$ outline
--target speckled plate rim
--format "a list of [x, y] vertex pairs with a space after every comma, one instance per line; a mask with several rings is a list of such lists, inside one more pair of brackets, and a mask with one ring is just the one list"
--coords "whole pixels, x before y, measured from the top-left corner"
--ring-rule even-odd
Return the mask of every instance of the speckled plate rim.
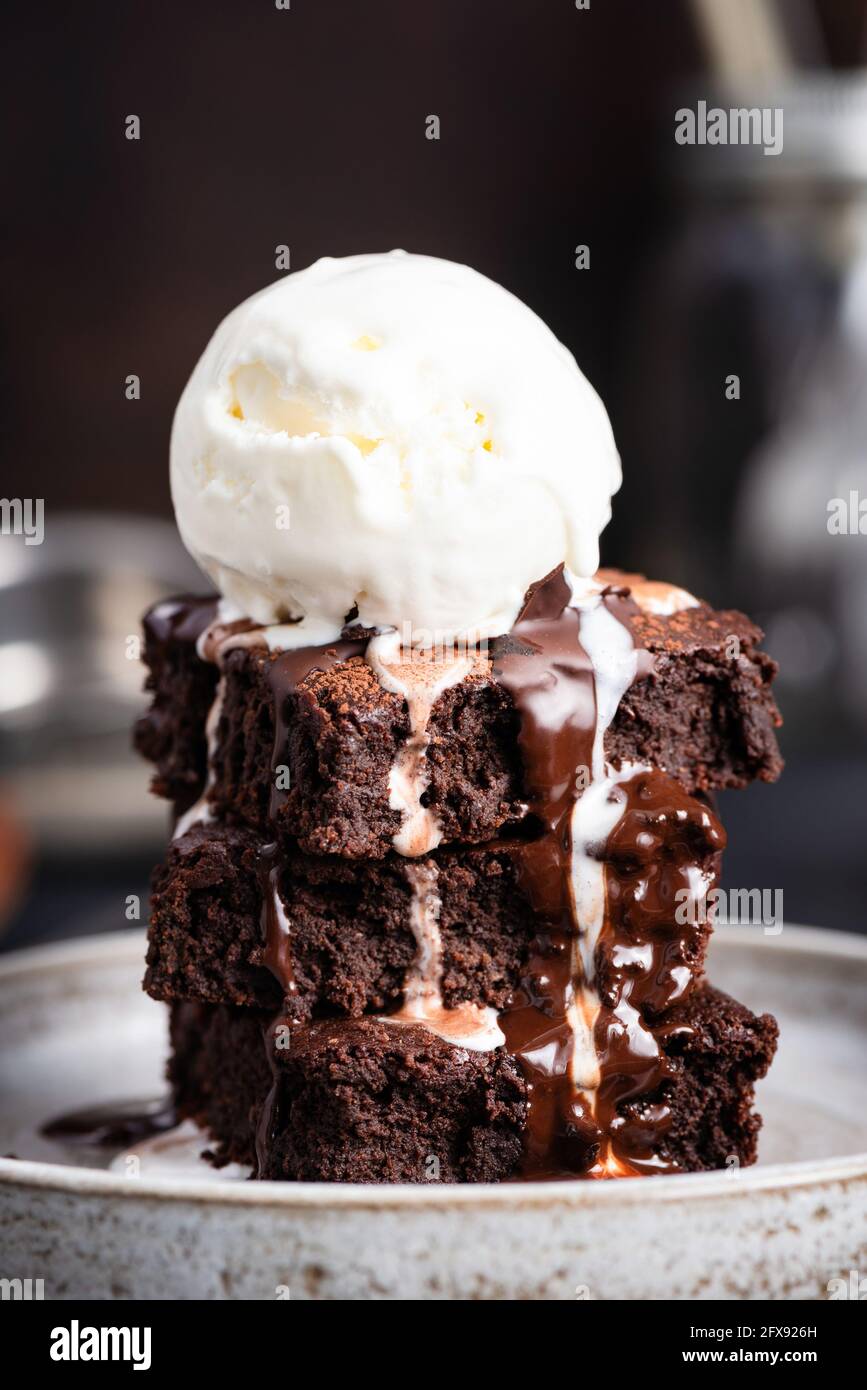
[[[319, 1209], [388, 1210], [407, 1208], [432, 1210], [458, 1206], [481, 1207], [488, 1210], [537, 1205], [578, 1209], [606, 1204], [627, 1207], [652, 1200], [657, 1204], [758, 1192], [816, 1188], [867, 1180], [867, 1151], [844, 1156], [770, 1165], [739, 1171], [734, 1178], [730, 1172], [690, 1174], [608, 1183], [562, 1182], [419, 1186], [343, 1184], [219, 1183], [182, 1179], [136, 1177], [135, 1181], [104, 1170], [0, 1157], [0, 1184], [84, 1196], [177, 1201], [245, 1207], [272, 1207], [282, 1211]], [[41, 975], [57, 970], [141, 962], [144, 956], [144, 932], [122, 931], [14, 952], [0, 958], [0, 987], [37, 972]], [[826, 956], [867, 964], [867, 939], [841, 932], [786, 924], [772, 948], [789, 956]], [[757, 947], [755, 929], [728, 927], [717, 937], [717, 947]]]

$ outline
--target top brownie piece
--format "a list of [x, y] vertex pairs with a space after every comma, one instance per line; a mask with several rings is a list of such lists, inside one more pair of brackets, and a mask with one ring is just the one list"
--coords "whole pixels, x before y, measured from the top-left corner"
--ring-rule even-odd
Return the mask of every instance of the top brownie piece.
[[[215, 739], [208, 796], [214, 813], [224, 822], [248, 825], [266, 838], [292, 838], [304, 852], [376, 859], [388, 854], [402, 818], [389, 804], [389, 773], [410, 732], [404, 697], [384, 689], [360, 654], [310, 673], [284, 697], [285, 742], [275, 750], [274, 666], [285, 658], [258, 645], [229, 650], [223, 661], [224, 697]], [[758, 646], [762, 633], [742, 614], [700, 605], [665, 616], [636, 611], [629, 618], [635, 644], [653, 655], [652, 670], [628, 690], [605, 737], [606, 758], [644, 763], [670, 772], [690, 792], [742, 786], [755, 779], [774, 780], [782, 766], [774, 730], [781, 723], [770, 687], [777, 666]], [[515, 831], [526, 814], [518, 714], [506, 689], [493, 676], [488, 665], [442, 693], [434, 704], [429, 725], [427, 803], [438, 817], [443, 843], [480, 843]], [[196, 655], [196, 636], [214, 616], [213, 600], [187, 600], [158, 605], [146, 616], [144, 657], [154, 701], [136, 728], [136, 747], [156, 765], [153, 789], [184, 811], [202, 790], [207, 759], [204, 725], [217, 687], [218, 669]], [[289, 790], [272, 799], [273, 767], [288, 767]]]

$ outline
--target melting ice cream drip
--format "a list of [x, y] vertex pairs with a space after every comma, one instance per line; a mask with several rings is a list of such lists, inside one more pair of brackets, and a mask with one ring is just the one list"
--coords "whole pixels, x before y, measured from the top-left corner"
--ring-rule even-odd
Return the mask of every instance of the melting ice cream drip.
[[644, 575], [619, 571], [599, 570], [594, 580], [602, 588], [607, 582], [618, 588], [628, 588], [632, 599], [643, 613], [654, 616], [671, 616], [687, 609], [699, 606], [699, 600], [686, 590], [669, 582], [648, 580]]
[[498, 1026], [496, 1011], [492, 1008], [465, 1003], [448, 1010], [442, 1001], [442, 943], [439, 924], [442, 903], [438, 888], [438, 867], [433, 860], [406, 864], [406, 873], [412, 892], [408, 920], [416, 942], [416, 956], [406, 975], [403, 1005], [397, 1013], [383, 1017], [382, 1022], [398, 1024], [421, 1024], [448, 1042], [474, 1051], [490, 1051], [506, 1041]]
[[440, 843], [442, 834], [436, 814], [421, 802], [429, 783], [427, 757], [430, 717], [437, 698], [447, 689], [463, 680], [478, 662], [475, 655], [456, 655], [444, 661], [438, 653], [432, 657], [402, 649], [398, 632], [394, 630], [374, 636], [367, 645], [366, 658], [384, 689], [405, 698], [409, 719], [409, 736], [398, 753], [389, 775], [390, 806], [401, 813], [401, 824], [393, 839], [394, 848], [401, 855], [414, 858], [429, 852]]
[[589, 782], [574, 804], [571, 820], [571, 891], [576, 932], [572, 944], [573, 997], [567, 1015], [574, 1039], [569, 1073], [576, 1088], [584, 1093], [591, 1111], [595, 1116], [595, 1098], [601, 1079], [601, 1065], [594, 1034], [601, 1004], [595, 988], [595, 953], [606, 915], [605, 866], [602, 857], [607, 840], [623, 814], [627, 798], [619, 787], [643, 768], [625, 763], [617, 772], [605, 765], [604, 740], [622, 699], [635, 678], [638, 656], [630, 631], [606, 608], [599, 592], [583, 590], [572, 580], [572, 605], [580, 612], [580, 640], [593, 669], [596, 711]]
[[593, 782], [600, 781], [606, 774], [604, 755], [604, 737], [616, 714], [622, 698], [633, 682], [637, 670], [638, 654], [630, 632], [607, 608], [598, 593], [585, 597], [574, 583], [572, 604], [580, 613], [580, 642], [592, 664], [596, 699], [596, 717], [590, 774]]
[[401, 813], [401, 825], [393, 838], [394, 850], [411, 861], [405, 868], [412, 892], [408, 921], [417, 945], [416, 955], [405, 979], [403, 1007], [383, 1021], [397, 1024], [420, 1023], [447, 1041], [473, 1050], [491, 1050], [504, 1042], [494, 1009], [466, 1004], [447, 1010], [441, 995], [442, 947], [439, 924], [441, 901], [438, 889], [438, 867], [433, 860], [419, 861], [440, 843], [442, 834], [436, 814], [421, 801], [429, 782], [427, 760], [430, 715], [438, 697], [479, 665], [480, 658], [475, 654], [430, 655], [403, 650], [396, 630], [376, 635], [368, 644], [366, 657], [383, 688], [406, 699], [410, 732], [392, 767], [389, 778], [390, 806]]
[[569, 1011], [575, 1042], [572, 1060], [572, 1077], [577, 1088], [588, 1093], [588, 1105], [594, 1110], [594, 1094], [600, 1083], [600, 1062], [594, 1038], [600, 1003], [594, 985], [596, 948], [605, 922], [606, 904], [605, 865], [601, 857], [605, 844], [625, 810], [625, 796], [620, 785], [645, 769], [639, 765], [624, 763], [621, 768], [593, 781], [576, 803], [572, 817], [572, 897], [577, 931], [573, 944], [573, 973], [576, 997]]
[[419, 1011], [422, 1016], [427, 1007], [441, 1008], [442, 944], [439, 927], [441, 900], [438, 890], [438, 867], [433, 861], [408, 864], [405, 869], [412, 888], [412, 897], [409, 918], [417, 948], [416, 957], [408, 972], [404, 987], [404, 1009], [410, 1012]]

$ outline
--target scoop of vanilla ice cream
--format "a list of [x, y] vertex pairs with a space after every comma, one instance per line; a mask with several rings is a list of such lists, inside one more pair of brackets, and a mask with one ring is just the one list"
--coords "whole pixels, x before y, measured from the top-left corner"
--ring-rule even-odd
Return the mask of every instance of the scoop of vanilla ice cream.
[[218, 327], [183, 392], [175, 417], [171, 445], [172, 492], [181, 538], [233, 609], [267, 625], [301, 618], [295, 640], [311, 644], [334, 640], [352, 609], [364, 626], [412, 630], [415, 645], [437, 644], [465, 634], [494, 635], [511, 627], [528, 586], [564, 560], [576, 575], [592, 575], [598, 564], [598, 536], [610, 516], [610, 498], [621, 482], [619, 461], [605, 408], [572, 357], [537, 316], [507, 291], [467, 267], [430, 257], [394, 252], [321, 261], [266, 288], [236, 308]]

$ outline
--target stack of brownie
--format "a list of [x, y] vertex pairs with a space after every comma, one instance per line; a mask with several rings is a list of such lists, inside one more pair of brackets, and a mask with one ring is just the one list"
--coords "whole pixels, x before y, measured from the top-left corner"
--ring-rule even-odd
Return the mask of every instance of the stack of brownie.
[[154, 880], [145, 989], [171, 1006], [171, 1081], [179, 1114], [202, 1125], [215, 1161], [248, 1163], [259, 1178], [364, 1182], [495, 1181], [518, 1178], [609, 1177], [710, 1169], [754, 1161], [759, 1120], [752, 1110], [753, 1086], [773, 1058], [777, 1025], [715, 990], [703, 976], [711, 923], [702, 907], [718, 881], [725, 836], [712, 807], [712, 791], [775, 778], [779, 770], [771, 661], [758, 650], [759, 632], [741, 613], [715, 611], [678, 589], [611, 571], [578, 588], [560, 569], [532, 588], [512, 632], [467, 651], [402, 652], [397, 637], [348, 626], [334, 646], [300, 647], [248, 622], [223, 624], [215, 599], [184, 599], [158, 604], [144, 621], [152, 705], [137, 727], [137, 747], [155, 765], [154, 790], [174, 805], [174, 838]]

